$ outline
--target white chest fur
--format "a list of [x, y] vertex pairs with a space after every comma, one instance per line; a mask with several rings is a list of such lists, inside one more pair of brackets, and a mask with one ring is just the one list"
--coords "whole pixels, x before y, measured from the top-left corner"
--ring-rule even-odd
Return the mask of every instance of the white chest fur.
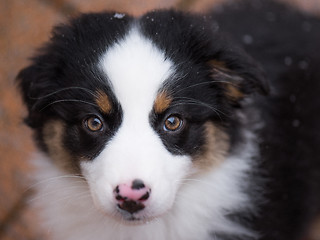
[[203, 176], [195, 176], [189, 179], [185, 179], [178, 192], [172, 209], [161, 217], [140, 225], [130, 225], [113, 220], [110, 216], [105, 215], [94, 206], [88, 186], [84, 179], [70, 175], [66, 175], [55, 167], [46, 157], [39, 155], [36, 159], [38, 170], [35, 176], [36, 183], [34, 186], [38, 192], [32, 203], [38, 208], [45, 228], [52, 233], [53, 239], [83, 240], [92, 239], [101, 240], [105, 239], [120, 240], [191, 240], [198, 239], [203, 240], [214, 239], [214, 233], [226, 233], [252, 236], [256, 234], [226, 219], [225, 214], [234, 210], [245, 209], [249, 211], [252, 207], [250, 200], [243, 190], [246, 185], [246, 172], [252, 168], [250, 159], [255, 152], [255, 147], [247, 142], [240, 154], [228, 157], [222, 165]]

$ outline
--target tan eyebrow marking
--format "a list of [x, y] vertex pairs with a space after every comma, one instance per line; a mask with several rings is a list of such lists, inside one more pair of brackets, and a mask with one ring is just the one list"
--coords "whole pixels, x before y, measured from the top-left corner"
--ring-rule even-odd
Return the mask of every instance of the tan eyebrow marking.
[[172, 97], [169, 95], [167, 91], [163, 90], [157, 96], [154, 103], [154, 108], [155, 112], [159, 114], [160, 113], [164, 112], [170, 105], [172, 101]]
[[112, 105], [110, 100], [106, 93], [101, 90], [97, 90], [96, 93], [96, 98], [95, 100], [97, 104], [101, 110], [102, 112], [107, 114], [111, 112], [112, 108]]

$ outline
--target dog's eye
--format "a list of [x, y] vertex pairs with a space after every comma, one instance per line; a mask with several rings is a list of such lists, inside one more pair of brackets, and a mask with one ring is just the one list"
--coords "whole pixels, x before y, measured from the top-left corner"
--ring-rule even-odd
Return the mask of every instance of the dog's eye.
[[183, 124], [183, 120], [179, 117], [174, 115], [170, 115], [165, 121], [164, 123], [164, 127], [163, 127], [165, 131], [176, 131], [180, 129], [181, 129], [181, 128]]
[[101, 131], [103, 127], [103, 124], [101, 120], [96, 116], [92, 116], [88, 118], [85, 121], [85, 125], [90, 131], [94, 132]]

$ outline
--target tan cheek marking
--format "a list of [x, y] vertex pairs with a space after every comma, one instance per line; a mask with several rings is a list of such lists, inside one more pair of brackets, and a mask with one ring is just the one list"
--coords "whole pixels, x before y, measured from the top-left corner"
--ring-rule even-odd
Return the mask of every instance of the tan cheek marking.
[[78, 174], [80, 173], [79, 166], [75, 163], [77, 162], [71, 154], [64, 148], [63, 143], [63, 134], [65, 131], [65, 127], [62, 121], [54, 120], [55, 121], [50, 121], [44, 126], [43, 131], [43, 136], [44, 142], [48, 149], [48, 153], [50, 157], [59, 168], [65, 171], [73, 173]]
[[111, 112], [112, 108], [112, 105], [110, 101], [108, 96], [102, 90], [98, 90], [97, 92], [96, 90], [96, 98], [95, 100], [97, 104], [101, 110], [102, 112], [107, 114]]
[[172, 101], [172, 97], [165, 91], [161, 91], [158, 95], [154, 103], [154, 108], [155, 112], [159, 114], [159, 113], [163, 113], [170, 105]]
[[222, 130], [217, 127], [212, 123], [207, 122], [205, 126], [206, 140], [203, 150], [194, 160], [194, 164], [199, 170], [204, 171], [217, 167], [225, 160], [230, 144], [228, 135]]

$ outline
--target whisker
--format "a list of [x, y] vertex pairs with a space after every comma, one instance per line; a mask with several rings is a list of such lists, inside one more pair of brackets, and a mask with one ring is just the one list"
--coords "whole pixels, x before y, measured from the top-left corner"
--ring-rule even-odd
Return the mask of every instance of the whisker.
[[73, 86], [74, 87], [69, 87], [63, 88], [48, 94], [43, 96], [38, 97], [34, 97], [30, 96], [28, 97], [35, 100], [40, 100], [54, 95], [64, 91], [76, 89], [85, 91], [92, 95], [93, 97], [97, 97], [96, 93], [95, 93], [89, 89], [86, 88]]
[[197, 83], [186, 87], [178, 90], [179, 91], [175, 91], [174, 93], [178, 93], [187, 89], [192, 88], [203, 85], [209, 85], [213, 83], [224, 83], [232, 85], [236, 85], [233, 83], [228, 81], [218, 80], [211, 80], [213, 81], [209, 81]]
[[[29, 202], [33, 202], [43, 198], [45, 198], [57, 192], [56, 190], [51, 190], [53, 191], [46, 191], [45, 193], [36, 195], [35, 197], [29, 199]], [[85, 190], [89, 189], [85, 186], [69, 186], [71, 187], [66, 187], [62, 190], [67, 191], [68, 191], [76, 189], [82, 190], [86, 189]], [[54, 200], [56, 201], [60, 200], [60, 201], [73, 197], [77, 196], [78, 194], [75, 195], [71, 194], [69, 196], [57, 199]], [[83, 192], [81, 193], [86, 193], [90, 196], [89, 191], [85, 191], [87, 192]], [[60, 190], [61, 192], [61, 189]]]
[[83, 103], [97, 107], [98, 107], [98, 105], [87, 101], [76, 99], [60, 99], [62, 100], [57, 100], [52, 102], [48, 104], [44, 107], [39, 110], [40, 112], [47, 108], [48, 107], [54, 104], [64, 102], [72, 102]]
[[184, 105], [184, 104], [189, 105], [195, 105], [202, 106], [208, 108], [217, 114], [222, 121], [222, 119], [220, 115], [221, 114], [225, 116], [226, 116], [228, 115], [223, 112], [217, 109], [210, 105], [200, 101], [196, 100], [191, 100], [191, 99], [187, 101], [181, 101], [171, 105], [172, 107]]
[[199, 179], [191, 178], [185, 178], [183, 179], [182, 179], [180, 183], [183, 184], [188, 184], [190, 182], [195, 182], [200, 183], [206, 185], [210, 187], [215, 187], [213, 186], [215, 185], [210, 182], [204, 181]]
[[[61, 175], [63, 176], [58, 176], [50, 178], [45, 179], [41, 181], [39, 181], [35, 183], [28, 187], [25, 191], [27, 191], [33, 188], [34, 188], [39, 185], [48, 183], [52, 181], [60, 180], [61, 179], [69, 178], [84, 179], [85, 181], [85, 178], [81, 176], [73, 175]], [[84, 182], [82, 181], [76, 181], [79, 182]]]
[[175, 93], [179, 93], [187, 89], [192, 88], [203, 85], [207, 85], [212, 84], [213, 81], [206, 81], [208, 82], [203, 82], [194, 84], [180, 89], [177, 91], [175, 91]]
[[[75, 202], [73, 201], [79, 202], [87, 199], [92, 200], [91, 195], [89, 191], [85, 191], [87, 192], [83, 192], [78, 194], [70, 194], [70, 195], [63, 198], [58, 199], [55, 201], [65, 201], [65, 204], [70, 204], [71, 199], [73, 204]], [[91, 210], [92, 208], [94, 206], [91, 206]]]

